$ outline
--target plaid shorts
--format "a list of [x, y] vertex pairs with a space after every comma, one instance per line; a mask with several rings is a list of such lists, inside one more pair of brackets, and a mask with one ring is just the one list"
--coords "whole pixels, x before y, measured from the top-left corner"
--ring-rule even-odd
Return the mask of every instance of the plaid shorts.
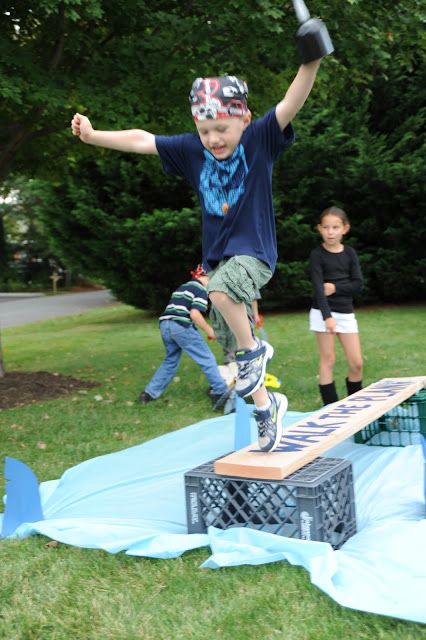
[[225, 292], [229, 297], [237, 303], [244, 302], [249, 305], [256, 297], [258, 290], [265, 286], [272, 276], [272, 272], [266, 264], [256, 258], [249, 256], [235, 256], [225, 260], [221, 261], [215, 269], [209, 273], [209, 279], [208, 292], [217, 291]]
[[[208, 291], [222, 291], [226, 293], [237, 303], [242, 302], [246, 304], [248, 318], [253, 329], [253, 322], [252, 301], [259, 298], [259, 289], [267, 283], [272, 276], [272, 272], [267, 265], [254, 257], [246, 256], [238, 256], [220, 262], [216, 268], [209, 273], [209, 280]], [[235, 338], [219, 311], [211, 304], [210, 315], [210, 321], [215, 332], [217, 340], [224, 350], [226, 357], [231, 360], [237, 347]]]

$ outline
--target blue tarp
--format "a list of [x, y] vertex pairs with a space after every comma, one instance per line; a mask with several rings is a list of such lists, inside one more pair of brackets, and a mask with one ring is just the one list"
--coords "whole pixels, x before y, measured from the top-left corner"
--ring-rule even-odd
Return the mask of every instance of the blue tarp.
[[[247, 528], [217, 529], [211, 527], [206, 534], [187, 534], [183, 475], [186, 471], [233, 450], [235, 415], [231, 414], [204, 421], [125, 450], [86, 461], [66, 471], [60, 479], [41, 483], [40, 491], [43, 521], [21, 523], [8, 537], [24, 537], [38, 533], [67, 544], [88, 548], [102, 549], [110, 553], [124, 552], [130, 555], [160, 558], [173, 558], [190, 549], [204, 546], [210, 548], [211, 554], [201, 567], [210, 568], [273, 562], [283, 560], [302, 566], [308, 571], [312, 582], [340, 604], [356, 609], [426, 623], [426, 533], [424, 479], [424, 456], [421, 443], [405, 447], [373, 447], [346, 441], [329, 452], [329, 456], [350, 459], [353, 463], [358, 532], [336, 551], [327, 543], [291, 539]], [[310, 414], [288, 412], [285, 421], [286, 426]], [[12, 493], [8, 493], [9, 500], [6, 511], [13, 516]], [[255, 425], [251, 418], [252, 439], [256, 440]]]

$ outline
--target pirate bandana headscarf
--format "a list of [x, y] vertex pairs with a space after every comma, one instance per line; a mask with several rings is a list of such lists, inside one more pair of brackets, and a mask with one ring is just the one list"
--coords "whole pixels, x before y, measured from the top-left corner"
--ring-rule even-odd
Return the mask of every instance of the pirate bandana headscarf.
[[199, 277], [207, 275], [207, 274], [202, 264], [198, 264], [196, 268], [190, 271], [190, 275], [191, 275], [193, 279], [199, 278]]
[[243, 116], [249, 112], [247, 105], [248, 88], [245, 82], [235, 76], [220, 76], [222, 77], [204, 78], [197, 78], [193, 83], [189, 98], [191, 105], [191, 109], [192, 115], [195, 121], [203, 121], [209, 119], [214, 119]]

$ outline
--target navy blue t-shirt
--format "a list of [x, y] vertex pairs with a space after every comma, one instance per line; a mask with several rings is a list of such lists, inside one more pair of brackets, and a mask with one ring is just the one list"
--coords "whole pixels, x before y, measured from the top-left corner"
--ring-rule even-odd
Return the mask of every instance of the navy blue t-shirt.
[[[200, 201], [203, 217], [202, 243], [203, 247], [203, 265], [211, 270], [223, 259], [240, 255], [252, 256], [264, 262], [274, 271], [277, 258], [275, 220], [272, 199], [272, 175], [273, 163], [281, 152], [295, 140], [291, 123], [282, 132], [276, 119], [275, 107], [262, 117], [252, 122], [244, 131], [239, 144], [230, 158], [218, 160], [202, 145], [198, 134], [184, 134], [172, 136], [156, 136], [156, 145], [166, 173], [184, 176], [196, 191]], [[226, 202], [229, 208], [226, 214], [222, 210]]]

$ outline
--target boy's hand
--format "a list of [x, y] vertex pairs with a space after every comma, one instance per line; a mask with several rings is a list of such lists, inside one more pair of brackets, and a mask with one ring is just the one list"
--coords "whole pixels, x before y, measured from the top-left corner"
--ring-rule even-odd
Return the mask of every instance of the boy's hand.
[[206, 332], [208, 340], [214, 340], [217, 338], [213, 329], [209, 324], [208, 327], [206, 330]]
[[73, 118], [71, 122], [71, 127], [73, 135], [78, 136], [84, 142], [89, 138], [91, 133], [94, 131], [89, 119], [86, 116], [76, 113]]

